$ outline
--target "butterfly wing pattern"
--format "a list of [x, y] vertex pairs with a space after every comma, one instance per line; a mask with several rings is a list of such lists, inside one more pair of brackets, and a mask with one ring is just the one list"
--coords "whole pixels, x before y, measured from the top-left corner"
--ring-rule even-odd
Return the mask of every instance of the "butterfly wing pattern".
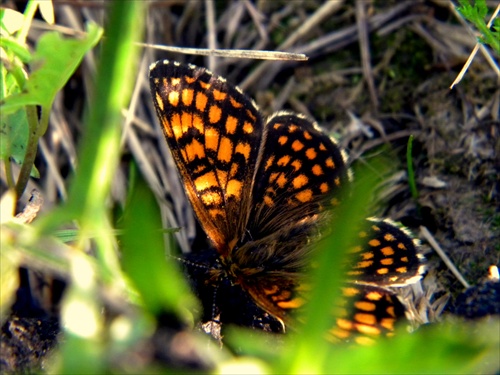
[[[324, 218], [336, 204], [339, 189], [348, 186], [349, 176], [344, 153], [318, 126], [303, 116], [287, 112], [278, 112], [265, 121], [254, 103], [240, 89], [204, 68], [164, 60], [150, 65], [150, 86], [157, 114], [189, 200], [202, 227], [219, 255], [218, 263], [210, 271], [210, 281], [216, 283], [222, 279], [228, 279], [249, 294], [257, 305], [272, 316], [286, 323], [290, 312], [301, 306], [304, 300], [297, 292], [304, 272], [308, 267], [309, 253], [313, 248], [311, 239], [318, 237]], [[352, 301], [349, 309], [355, 309], [351, 319], [345, 305], [331, 334], [342, 339], [354, 333], [371, 334], [393, 331], [393, 323], [405, 312], [395, 295], [382, 287], [406, 284], [418, 280], [422, 271], [421, 259], [414, 241], [404, 230], [386, 221], [371, 221], [369, 231], [359, 234], [365, 242], [363, 246], [352, 249], [352, 266], [346, 276], [357, 283], [344, 287], [344, 299]]]

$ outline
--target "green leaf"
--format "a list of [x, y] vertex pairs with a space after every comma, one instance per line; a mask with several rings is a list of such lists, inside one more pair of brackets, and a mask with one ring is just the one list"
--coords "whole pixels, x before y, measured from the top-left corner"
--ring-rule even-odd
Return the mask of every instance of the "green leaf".
[[17, 57], [24, 63], [28, 63], [32, 60], [32, 56], [28, 48], [13, 38], [5, 37], [0, 37], [0, 47], [4, 48], [7, 51], [12, 51], [16, 57]]
[[163, 234], [160, 227], [161, 219], [157, 204], [151, 192], [144, 183], [140, 182], [130, 200], [124, 219], [124, 228], [122, 240], [122, 262], [123, 268], [130, 278], [141, 295], [147, 310], [154, 314], [166, 311], [174, 312], [185, 316], [186, 310], [194, 307], [195, 301], [179, 270], [172, 261], [165, 256]]
[[26, 105], [40, 105], [46, 108], [50, 108], [57, 92], [61, 90], [79, 65], [83, 57], [89, 50], [95, 46], [100, 39], [102, 34], [102, 29], [94, 24], [88, 24], [86, 37], [80, 40], [76, 39], [64, 39], [59, 32], [49, 32], [43, 35], [38, 42], [31, 66], [32, 72], [30, 77], [22, 93], [8, 97], [2, 104], [2, 112], [5, 114], [14, 112]]

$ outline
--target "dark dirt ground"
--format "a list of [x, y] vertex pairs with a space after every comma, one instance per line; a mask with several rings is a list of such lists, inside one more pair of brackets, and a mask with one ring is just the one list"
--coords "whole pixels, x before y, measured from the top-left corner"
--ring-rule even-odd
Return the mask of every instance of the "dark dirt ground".
[[[482, 54], [478, 54], [462, 81], [450, 91], [450, 87], [476, 42], [446, 1], [388, 1], [333, 2], [320, 7], [321, 1], [301, 1], [217, 2], [215, 9], [215, 30], [206, 27], [207, 9], [202, 1], [150, 2], [146, 42], [189, 47], [206, 47], [211, 30], [218, 41], [217, 48], [284, 50], [305, 53], [309, 56], [308, 62], [264, 62], [256, 60], [220, 59], [213, 60], [146, 50], [147, 64], [164, 57], [206, 66], [242, 87], [257, 103], [266, 115], [281, 109], [289, 109], [315, 118], [322, 127], [339, 137], [353, 163], [367, 163], [375, 155], [385, 152], [393, 164], [379, 193], [385, 205], [377, 214], [401, 222], [421, 237], [429, 268], [427, 300], [434, 310], [428, 319], [435, 320], [444, 306], [444, 314], [459, 314], [472, 318], [491, 313], [499, 314], [499, 283], [484, 284], [489, 266], [500, 264], [500, 78]], [[3, 372], [22, 371], [38, 367], [58, 336], [57, 302], [37, 301], [32, 290], [34, 276], [22, 269], [22, 282], [11, 318], [2, 326], [0, 362]], [[52, 124], [46, 136], [46, 146], [36, 162], [43, 176], [32, 184], [45, 196], [44, 210], [48, 210], [59, 202], [61, 195], [47, 166], [47, 154], [52, 154], [65, 183], [73, 153], [81, 130], [78, 126], [85, 104], [85, 75], [91, 74], [84, 64], [62, 93], [54, 110], [67, 124], [69, 146], [62, 148], [54, 139], [58, 128]], [[170, 165], [163, 163], [165, 147], [151, 124], [155, 121], [146, 81], [142, 83], [141, 108], [137, 113], [136, 126], [144, 147], [159, 150], [147, 153], [148, 161], [161, 176], [176, 176]], [[174, 354], [168, 334], [174, 324], [170, 321], [145, 347], [157, 347], [149, 358], [182, 366], [198, 367], [198, 359]], [[88, 7], [79, 2], [66, 2], [55, 6], [57, 23], [77, 28], [90, 15], [100, 20], [103, 10], [99, 4]], [[185, 214], [187, 202], [180, 202], [173, 208], [178, 221], [172, 226], [185, 226], [187, 235], [181, 249], [196, 248], [205, 241], [190, 216]], [[470, 285], [479, 287], [462, 294], [465, 288], [419, 234], [421, 225], [426, 227]], [[411, 197], [406, 166], [406, 147], [410, 133], [414, 136], [413, 158], [419, 197]], [[177, 178], [168, 177], [172, 189], [162, 191], [163, 196], [181, 200]], [[112, 198], [118, 204], [124, 197], [123, 189], [117, 185]], [[124, 159], [141, 157], [125, 146]], [[60, 291], [62, 283], [57, 282], [47, 287]], [[22, 3], [8, 1], [6, 5], [16, 8]], [[313, 14], [319, 18], [311, 25], [307, 24]], [[303, 35], [293, 33], [306, 24]], [[29, 40], [34, 43], [39, 35], [37, 30]]]

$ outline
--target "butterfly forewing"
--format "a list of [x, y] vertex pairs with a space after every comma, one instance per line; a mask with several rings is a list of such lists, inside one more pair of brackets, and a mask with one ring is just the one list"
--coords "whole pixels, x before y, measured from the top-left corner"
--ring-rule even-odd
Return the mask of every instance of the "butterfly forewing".
[[150, 68], [150, 82], [153, 99], [167, 142], [174, 158], [188, 196], [198, 218], [206, 233], [221, 254], [227, 254], [241, 236], [248, 220], [252, 181], [262, 134], [262, 123], [260, 115], [252, 102], [237, 89], [205, 69], [164, 60], [158, 62]]

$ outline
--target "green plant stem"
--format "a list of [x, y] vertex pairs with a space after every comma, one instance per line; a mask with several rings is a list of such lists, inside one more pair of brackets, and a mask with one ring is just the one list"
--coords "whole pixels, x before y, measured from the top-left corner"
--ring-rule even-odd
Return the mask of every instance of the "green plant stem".
[[15, 184], [12, 171], [11, 164], [8, 156], [3, 160], [4, 164], [7, 182], [7, 186], [10, 188], [14, 188], [15, 186]]
[[408, 142], [407, 149], [407, 160], [408, 180], [410, 189], [413, 199], [416, 200], [418, 199], [418, 191], [416, 185], [414, 170], [413, 168], [412, 155], [413, 135], [410, 135]]
[[26, 109], [29, 128], [27, 147], [25, 156], [15, 188], [17, 197], [21, 197], [27, 185], [37, 152], [38, 141], [41, 133], [39, 131], [42, 120], [48, 121], [48, 113], [44, 119], [43, 112], [49, 112], [42, 109], [42, 118], [39, 123], [37, 118], [36, 107], [34, 106], [27, 106]]
[[484, 22], [475, 22], [476, 26], [483, 36], [484, 41], [488, 43], [496, 52], [500, 54], [500, 40], [492, 36], [492, 32], [491, 31]]

